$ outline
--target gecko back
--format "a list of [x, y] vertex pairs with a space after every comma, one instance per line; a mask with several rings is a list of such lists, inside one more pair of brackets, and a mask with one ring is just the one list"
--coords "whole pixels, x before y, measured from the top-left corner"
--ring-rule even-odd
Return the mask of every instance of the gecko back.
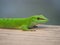
[[15, 28], [21, 25], [22, 24], [24, 19], [20, 18], [0, 18], [0, 28]]

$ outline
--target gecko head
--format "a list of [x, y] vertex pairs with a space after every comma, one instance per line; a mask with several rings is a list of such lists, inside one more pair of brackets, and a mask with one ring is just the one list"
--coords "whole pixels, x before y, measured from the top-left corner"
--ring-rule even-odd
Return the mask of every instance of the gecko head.
[[32, 16], [32, 21], [38, 24], [44, 23], [48, 22], [48, 19], [42, 14], [38, 15], [36, 15]]

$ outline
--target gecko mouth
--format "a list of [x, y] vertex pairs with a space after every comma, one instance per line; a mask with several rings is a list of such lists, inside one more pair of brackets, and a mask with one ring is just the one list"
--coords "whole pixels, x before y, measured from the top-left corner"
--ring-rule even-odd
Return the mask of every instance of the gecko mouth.
[[46, 20], [42, 18], [41, 18], [37, 18], [37, 20]]

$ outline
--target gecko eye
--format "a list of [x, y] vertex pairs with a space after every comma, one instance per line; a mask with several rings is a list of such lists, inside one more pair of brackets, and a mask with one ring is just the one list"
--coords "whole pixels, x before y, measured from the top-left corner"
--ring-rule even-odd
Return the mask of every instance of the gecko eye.
[[37, 18], [37, 20], [46, 20], [42, 18], [41, 18]]
[[40, 18], [37, 18], [37, 20], [40, 20]]

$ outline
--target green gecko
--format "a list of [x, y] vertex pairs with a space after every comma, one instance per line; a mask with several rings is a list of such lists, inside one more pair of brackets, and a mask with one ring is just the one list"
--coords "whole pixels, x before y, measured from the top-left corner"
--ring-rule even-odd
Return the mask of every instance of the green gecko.
[[23, 31], [28, 31], [30, 28], [35, 27], [36, 27], [37, 24], [45, 23], [49, 20], [42, 14], [40, 15], [35, 15], [25, 18], [0, 18], [0, 28], [15, 28], [25, 30]]

